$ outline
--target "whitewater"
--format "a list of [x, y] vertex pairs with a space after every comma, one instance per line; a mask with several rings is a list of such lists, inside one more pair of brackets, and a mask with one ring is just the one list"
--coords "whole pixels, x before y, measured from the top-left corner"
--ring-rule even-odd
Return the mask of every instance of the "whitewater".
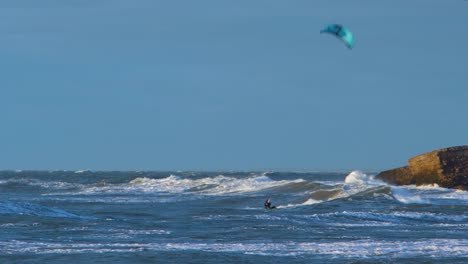
[[[75, 263], [355, 263], [468, 263], [468, 192], [443, 188], [436, 185], [412, 186], [393, 186], [374, 179], [373, 174], [359, 171], [343, 172], [173, 172], [119, 171], [112, 172], [86, 171], [2, 171], [0, 177], [0, 263], [63, 263], [69, 261]], [[270, 197], [275, 210], [264, 210], [263, 203]]]

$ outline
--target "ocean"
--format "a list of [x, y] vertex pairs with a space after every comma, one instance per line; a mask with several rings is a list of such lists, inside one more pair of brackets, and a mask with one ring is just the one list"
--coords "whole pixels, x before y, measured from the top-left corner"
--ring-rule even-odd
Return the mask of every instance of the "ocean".
[[[2, 171], [0, 177], [0, 263], [264, 263], [468, 263], [468, 192], [443, 188], [436, 186], [392, 186], [373, 179], [373, 174], [359, 171], [343, 172], [209, 172], [85, 171]], [[263, 205], [268, 197], [277, 209], [266, 210]]]

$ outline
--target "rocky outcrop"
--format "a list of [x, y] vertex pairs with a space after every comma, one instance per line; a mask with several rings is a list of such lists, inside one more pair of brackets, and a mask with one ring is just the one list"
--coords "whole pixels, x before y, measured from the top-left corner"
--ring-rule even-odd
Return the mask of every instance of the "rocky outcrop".
[[404, 166], [406, 167], [402, 167], [385, 171], [379, 173], [376, 177], [376, 178], [392, 184], [399, 185], [407, 185], [414, 184], [412, 174], [410, 169], [409, 166]]
[[409, 159], [408, 166], [390, 170], [384, 171], [378, 174], [376, 178], [392, 184], [400, 185], [417, 184], [415, 185], [430, 184], [437, 184], [442, 187], [451, 188], [455, 188], [464, 190], [468, 190], [468, 146], [456, 146], [458, 147], [453, 147], [441, 149], [426, 153]]

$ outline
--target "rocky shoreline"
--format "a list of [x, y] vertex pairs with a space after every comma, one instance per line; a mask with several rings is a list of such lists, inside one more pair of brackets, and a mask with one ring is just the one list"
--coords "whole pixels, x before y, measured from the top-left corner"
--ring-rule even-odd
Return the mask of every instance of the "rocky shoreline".
[[464, 190], [468, 190], [468, 145], [445, 148], [422, 154], [409, 159], [407, 166], [380, 172], [375, 178], [391, 184], [400, 185], [408, 185], [413, 184], [417, 185], [432, 184], [437, 184], [442, 187], [449, 188], [454, 188]]

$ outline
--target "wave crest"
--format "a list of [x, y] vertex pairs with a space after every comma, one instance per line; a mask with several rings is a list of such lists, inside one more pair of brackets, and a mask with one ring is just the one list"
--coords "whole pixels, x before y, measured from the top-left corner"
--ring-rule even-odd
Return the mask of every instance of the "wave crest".
[[141, 177], [137, 178], [129, 182], [130, 185], [138, 189], [150, 191], [174, 193], [189, 192], [195, 192], [207, 194], [220, 194], [243, 193], [259, 191], [286, 185], [293, 183], [304, 182], [302, 179], [290, 181], [287, 180], [275, 181], [265, 175], [242, 178], [228, 177], [221, 175], [214, 177], [210, 177], [198, 179], [191, 179], [179, 177], [171, 174], [168, 178], [156, 179]]

